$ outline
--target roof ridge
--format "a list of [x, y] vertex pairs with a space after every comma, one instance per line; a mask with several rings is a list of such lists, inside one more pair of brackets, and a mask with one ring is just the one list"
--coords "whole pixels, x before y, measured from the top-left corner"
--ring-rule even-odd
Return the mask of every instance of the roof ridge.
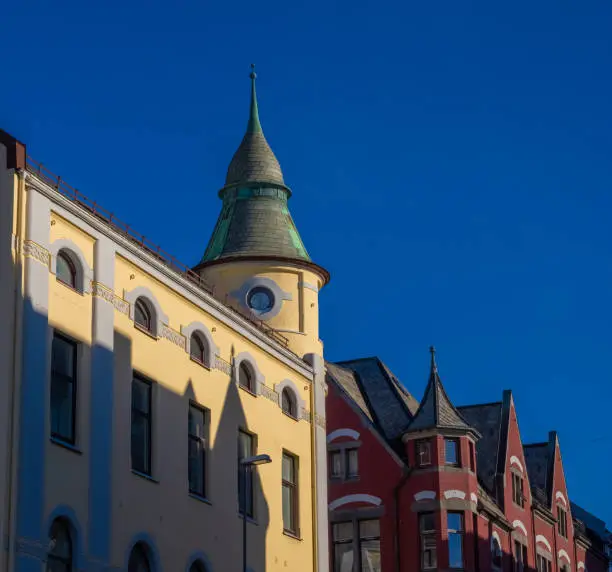
[[481, 407], [497, 405], [501, 406], [503, 402], [499, 401], [493, 401], [495, 402], [490, 402], [475, 404], [464, 405], [456, 406], [458, 410], [459, 409], [464, 409], [477, 407]]

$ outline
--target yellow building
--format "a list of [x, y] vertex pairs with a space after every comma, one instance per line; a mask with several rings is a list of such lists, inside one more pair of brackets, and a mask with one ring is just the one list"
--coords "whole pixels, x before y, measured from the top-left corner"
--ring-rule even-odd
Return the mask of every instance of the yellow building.
[[318, 293], [330, 276], [310, 260], [286, 206], [291, 193], [260, 126], [253, 73], [250, 116], [246, 133], [231, 163], [221, 192], [222, 210], [205, 254], [196, 268], [186, 268], [28, 157], [24, 145], [0, 131], [0, 307], [4, 322], [0, 347], [0, 535], [6, 542], [0, 572], [54, 570], [192, 571], [220, 572], [243, 570], [243, 523], [247, 532], [247, 566], [250, 571], [328, 572], [324, 365], [318, 331]]

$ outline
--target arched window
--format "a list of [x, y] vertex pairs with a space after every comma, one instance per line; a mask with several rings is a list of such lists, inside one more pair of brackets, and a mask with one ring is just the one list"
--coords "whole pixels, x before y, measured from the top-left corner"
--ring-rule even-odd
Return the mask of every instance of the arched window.
[[189, 571], [190, 572], [206, 572], [206, 568], [204, 566], [200, 561], [196, 561], [190, 566]]
[[151, 332], [152, 330], [152, 315], [148, 305], [142, 297], [141, 297], [136, 300], [134, 310], [134, 320], [135, 324], [146, 331]]
[[498, 568], [502, 568], [502, 550], [498, 539], [493, 536], [492, 543], [492, 563], [494, 567]]
[[207, 349], [205, 344], [201, 338], [201, 336], [196, 333], [192, 333], [190, 341], [190, 354], [191, 358], [198, 362], [202, 364], [207, 365]]
[[145, 545], [141, 541], [133, 547], [128, 564], [128, 572], [151, 572], [151, 568], [149, 562]]
[[56, 277], [62, 283], [75, 289], [77, 288], [77, 271], [75, 265], [66, 251], [60, 250], [57, 256], [56, 265]]
[[281, 398], [281, 404], [283, 412], [292, 417], [297, 419], [297, 408], [295, 396], [292, 390], [285, 387], [282, 391]]
[[244, 360], [240, 362], [239, 369], [239, 385], [252, 392], [254, 392], [254, 375], [252, 369], [249, 363]]
[[72, 557], [73, 549], [69, 529], [66, 522], [61, 519], [56, 519], [51, 526], [49, 550], [47, 557], [47, 572], [72, 572]]

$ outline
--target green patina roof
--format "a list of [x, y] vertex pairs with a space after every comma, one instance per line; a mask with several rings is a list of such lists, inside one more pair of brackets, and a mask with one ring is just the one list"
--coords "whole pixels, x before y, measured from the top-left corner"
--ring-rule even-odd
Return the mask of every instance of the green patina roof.
[[301, 260], [310, 262], [310, 258], [299, 235], [288, 208], [288, 200], [291, 194], [285, 184], [279, 163], [266, 140], [260, 123], [255, 85], [256, 74], [251, 72], [251, 98], [249, 119], [246, 132], [239, 147], [233, 157], [228, 169], [225, 186], [219, 193], [223, 201], [222, 209], [201, 263], [211, 262], [230, 257], [271, 256]]

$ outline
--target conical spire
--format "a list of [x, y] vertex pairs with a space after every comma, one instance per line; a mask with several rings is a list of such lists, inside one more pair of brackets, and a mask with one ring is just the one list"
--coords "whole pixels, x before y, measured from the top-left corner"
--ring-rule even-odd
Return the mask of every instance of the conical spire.
[[435, 349], [432, 345], [429, 350], [431, 355], [430, 364], [430, 372], [428, 384], [423, 398], [414, 418], [408, 428], [408, 432], [437, 428], [456, 429], [461, 429], [476, 432], [463, 418], [451, 402], [446, 393], [440, 378], [435, 357]]
[[256, 91], [256, 74], [252, 64], [251, 79], [251, 94], [249, 118], [246, 132], [240, 145], [233, 157], [228, 169], [225, 184], [227, 186], [233, 186], [241, 184], [262, 183], [268, 183], [285, 186], [282, 172], [278, 161], [271, 149], [263, 133], [260, 121]]

